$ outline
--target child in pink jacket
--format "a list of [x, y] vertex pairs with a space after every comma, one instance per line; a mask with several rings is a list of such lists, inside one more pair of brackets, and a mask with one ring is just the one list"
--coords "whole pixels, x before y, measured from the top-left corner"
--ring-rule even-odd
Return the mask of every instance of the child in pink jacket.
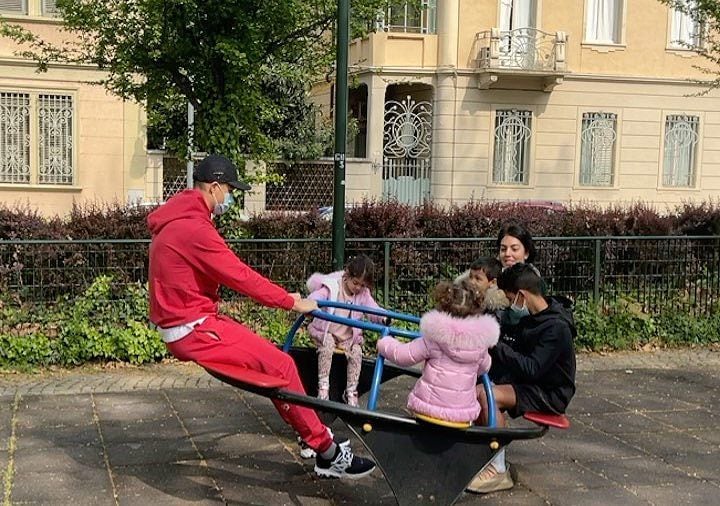
[[[333, 353], [336, 348], [341, 349], [347, 356], [347, 382], [344, 398], [349, 406], [358, 406], [358, 395], [357, 390], [362, 362], [362, 349], [363, 337], [360, 329], [316, 318], [308, 326], [309, 333], [316, 343], [318, 352], [318, 398], [327, 400], [329, 392], [329, 376], [332, 363]], [[344, 270], [325, 275], [320, 273], [313, 274], [307, 281], [307, 288], [311, 292], [308, 298], [316, 300], [327, 300], [348, 303], [373, 308], [380, 308], [370, 293], [374, 280], [374, 265], [371, 259], [365, 255], [359, 255], [347, 263]], [[362, 319], [364, 313], [332, 308], [325, 309], [332, 314], [353, 319]], [[368, 319], [378, 323], [383, 321], [383, 317], [367, 315]]]
[[493, 316], [482, 314], [483, 302], [465, 285], [461, 283], [440, 282], [432, 294], [437, 308], [427, 313], [421, 318], [420, 327], [421, 337], [403, 345], [392, 337], [385, 337], [378, 342], [378, 352], [391, 361], [401, 366], [409, 366], [425, 361], [422, 377], [416, 383], [408, 398], [407, 408], [416, 413], [451, 422], [474, 422], [478, 417], [481, 410], [476, 391], [477, 378], [489, 370], [492, 361], [487, 349], [497, 344], [500, 331], [499, 325]]

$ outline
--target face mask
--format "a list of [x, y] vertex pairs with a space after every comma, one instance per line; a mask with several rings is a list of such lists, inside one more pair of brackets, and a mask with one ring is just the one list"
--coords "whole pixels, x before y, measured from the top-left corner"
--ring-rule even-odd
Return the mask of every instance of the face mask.
[[217, 202], [213, 210], [213, 215], [220, 216], [229, 210], [230, 206], [234, 204], [235, 200], [231, 192], [229, 192], [224, 195], [224, 201], [220, 203], [215, 198], [213, 193], [213, 199]]
[[517, 299], [520, 293], [518, 293], [512, 303], [507, 314], [508, 320], [511, 325], [515, 325], [524, 317], [530, 314], [525, 301], [524, 301], [522, 306], [517, 306]]

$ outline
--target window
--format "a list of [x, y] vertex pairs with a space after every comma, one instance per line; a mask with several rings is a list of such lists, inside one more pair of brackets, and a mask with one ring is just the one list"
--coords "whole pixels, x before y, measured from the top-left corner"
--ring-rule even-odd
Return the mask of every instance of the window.
[[615, 148], [617, 135], [617, 119], [614, 113], [588, 112], [583, 114], [581, 130], [580, 185], [595, 186], [612, 186], [614, 181]]
[[501, 184], [528, 184], [528, 171], [530, 151], [531, 129], [531, 121], [532, 115], [531, 111], [509, 110], [497, 110], [496, 115], [494, 138], [493, 175], [493, 182]]
[[42, 0], [42, 15], [48, 15], [53, 16], [57, 14], [56, 0]]
[[671, 9], [670, 46], [677, 48], [688, 48], [699, 47], [702, 42], [702, 26], [698, 19], [694, 19], [690, 13], [696, 9], [695, 1], [689, 0], [686, 5], [687, 10]]
[[695, 186], [696, 155], [698, 140], [699, 117], [684, 115], [667, 115], [665, 125], [664, 149], [663, 166], [663, 185], [674, 187], [691, 187]]
[[0, 183], [30, 183], [30, 95], [22, 93], [9, 93], [1, 92], [0, 97]]
[[436, 29], [436, 0], [422, 0], [418, 3], [405, 1], [398, 1], [390, 2], [384, 14], [380, 16], [377, 22], [377, 29], [385, 31], [394, 32], [425, 33], [435, 33]]
[[586, 18], [585, 41], [608, 44], [619, 44], [621, 41], [621, 31], [623, 15], [623, 0], [586, 0]]
[[68, 185], [75, 184], [74, 157], [75, 153], [73, 115], [73, 97], [68, 95], [41, 93], [0, 92], [0, 183], [13, 184]]
[[27, 14], [27, 0], [0, 0], [0, 12], [11, 13], [16, 13]]

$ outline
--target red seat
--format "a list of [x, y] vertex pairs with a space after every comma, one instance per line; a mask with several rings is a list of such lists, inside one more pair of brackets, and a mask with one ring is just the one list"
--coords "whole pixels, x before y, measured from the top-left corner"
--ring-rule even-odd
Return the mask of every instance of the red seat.
[[289, 381], [283, 378], [272, 376], [256, 371], [247, 368], [234, 365], [209, 362], [202, 362], [198, 361], [197, 363], [204, 368], [209, 371], [215, 372], [232, 379], [261, 388], [267, 388], [267, 389], [284, 387], [288, 385]]
[[564, 415], [559, 415], [547, 413], [535, 412], [527, 412], [523, 415], [524, 418], [537, 424], [562, 429], [566, 429], [570, 427], [569, 419]]

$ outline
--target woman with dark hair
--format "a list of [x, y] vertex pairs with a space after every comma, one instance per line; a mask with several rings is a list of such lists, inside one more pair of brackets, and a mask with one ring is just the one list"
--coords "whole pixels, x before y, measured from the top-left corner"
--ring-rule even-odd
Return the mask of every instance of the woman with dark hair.
[[498, 258], [502, 264], [504, 269], [512, 266], [517, 263], [534, 263], [536, 253], [532, 235], [525, 227], [518, 223], [508, 222], [503, 225], [499, 231], [497, 240]]

